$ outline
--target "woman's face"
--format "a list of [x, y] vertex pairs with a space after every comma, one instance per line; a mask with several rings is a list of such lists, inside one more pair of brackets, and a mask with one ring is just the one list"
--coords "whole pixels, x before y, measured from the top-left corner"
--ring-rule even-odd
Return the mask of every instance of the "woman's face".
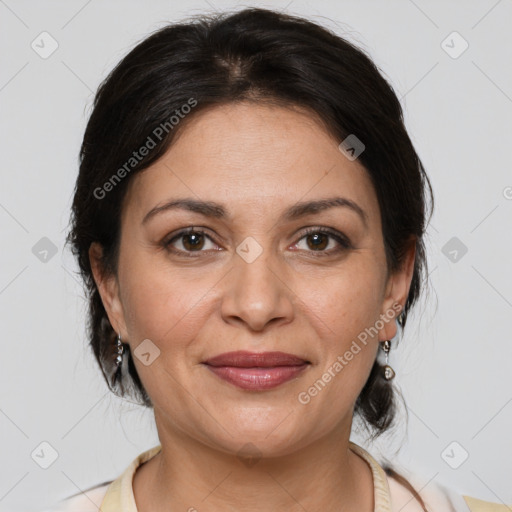
[[[155, 164], [133, 177], [124, 204], [117, 276], [102, 281], [94, 271], [112, 325], [131, 346], [137, 371], [154, 405], [159, 431], [187, 436], [216, 449], [236, 453], [247, 443], [253, 443], [262, 454], [285, 455], [327, 435], [348, 436], [355, 402], [375, 360], [380, 342], [396, 335], [397, 304], [404, 304], [410, 285], [414, 249], [403, 272], [387, 276], [378, 200], [366, 171], [357, 160], [350, 160], [341, 152], [336, 141], [307, 113], [259, 104], [240, 103], [215, 108], [196, 115], [185, 128], [171, 149]], [[292, 354], [308, 362], [291, 379], [266, 389], [246, 389], [220, 377], [204, 363], [213, 357], [231, 351], [267, 352], [276, 351]], [[217, 206], [202, 213], [179, 207], [155, 209], [182, 198]], [[351, 202], [355, 207], [298, 208], [306, 203], [338, 198]], [[187, 227], [204, 233], [178, 235]], [[226, 369], [227, 374], [238, 375], [240, 370]], [[275, 370], [251, 370], [271, 375]]]

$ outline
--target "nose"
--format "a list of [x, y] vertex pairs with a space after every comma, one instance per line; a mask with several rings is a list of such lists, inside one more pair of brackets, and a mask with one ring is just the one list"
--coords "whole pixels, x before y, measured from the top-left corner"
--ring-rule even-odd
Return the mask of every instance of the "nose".
[[293, 319], [293, 292], [286, 282], [290, 271], [285, 262], [279, 262], [277, 258], [272, 257], [270, 249], [266, 249], [253, 261], [247, 260], [235, 253], [233, 259], [233, 267], [226, 277], [227, 278], [220, 311], [225, 322], [242, 324], [252, 331], [263, 331], [269, 324], [288, 323]]

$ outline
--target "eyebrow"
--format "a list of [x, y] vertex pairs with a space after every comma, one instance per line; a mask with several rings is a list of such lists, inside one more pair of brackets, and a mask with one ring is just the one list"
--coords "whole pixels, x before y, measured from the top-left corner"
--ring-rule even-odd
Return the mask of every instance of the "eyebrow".
[[[298, 219], [308, 215], [315, 214], [336, 207], [345, 207], [350, 209], [356, 213], [362, 220], [366, 228], [368, 228], [368, 216], [364, 210], [355, 202], [347, 198], [339, 197], [329, 198], [297, 203], [285, 211], [282, 215], [283, 219], [289, 221]], [[223, 205], [215, 202], [198, 200], [190, 198], [171, 200], [153, 208], [143, 217], [142, 224], [144, 224], [156, 215], [163, 212], [175, 209], [180, 209], [193, 212], [198, 213], [207, 217], [222, 219], [230, 219], [231, 217]]]

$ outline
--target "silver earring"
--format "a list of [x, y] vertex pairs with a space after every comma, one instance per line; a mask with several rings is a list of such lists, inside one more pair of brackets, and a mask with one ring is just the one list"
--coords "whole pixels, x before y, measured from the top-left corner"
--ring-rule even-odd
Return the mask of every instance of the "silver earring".
[[385, 341], [381, 342], [381, 347], [385, 353], [385, 365], [383, 368], [383, 374], [385, 379], [389, 381], [390, 380], [391, 380], [395, 377], [395, 373], [393, 369], [388, 365], [389, 352], [391, 347], [391, 343], [389, 339]]
[[123, 345], [121, 341], [121, 336], [119, 332], [117, 339], [116, 346], [116, 348], [117, 354], [115, 362], [116, 366], [116, 369], [121, 367], [122, 363], [124, 349]]

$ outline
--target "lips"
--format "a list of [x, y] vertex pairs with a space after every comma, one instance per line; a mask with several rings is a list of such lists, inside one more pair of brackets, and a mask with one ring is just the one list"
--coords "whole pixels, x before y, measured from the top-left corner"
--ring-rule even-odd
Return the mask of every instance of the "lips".
[[262, 391], [274, 388], [300, 375], [311, 363], [294, 355], [281, 352], [275, 352], [253, 353], [245, 351], [238, 351], [221, 354], [205, 361], [205, 366], [219, 378], [245, 390]]
[[223, 366], [246, 368], [256, 367], [267, 368], [281, 366], [293, 366], [302, 365], [310, 362], [292, 354], [281, 352], [270, 352], [256, 353], [245, 351], [235, 351], [221, 354], [205, 361], [205, 364], [216, 367]]

